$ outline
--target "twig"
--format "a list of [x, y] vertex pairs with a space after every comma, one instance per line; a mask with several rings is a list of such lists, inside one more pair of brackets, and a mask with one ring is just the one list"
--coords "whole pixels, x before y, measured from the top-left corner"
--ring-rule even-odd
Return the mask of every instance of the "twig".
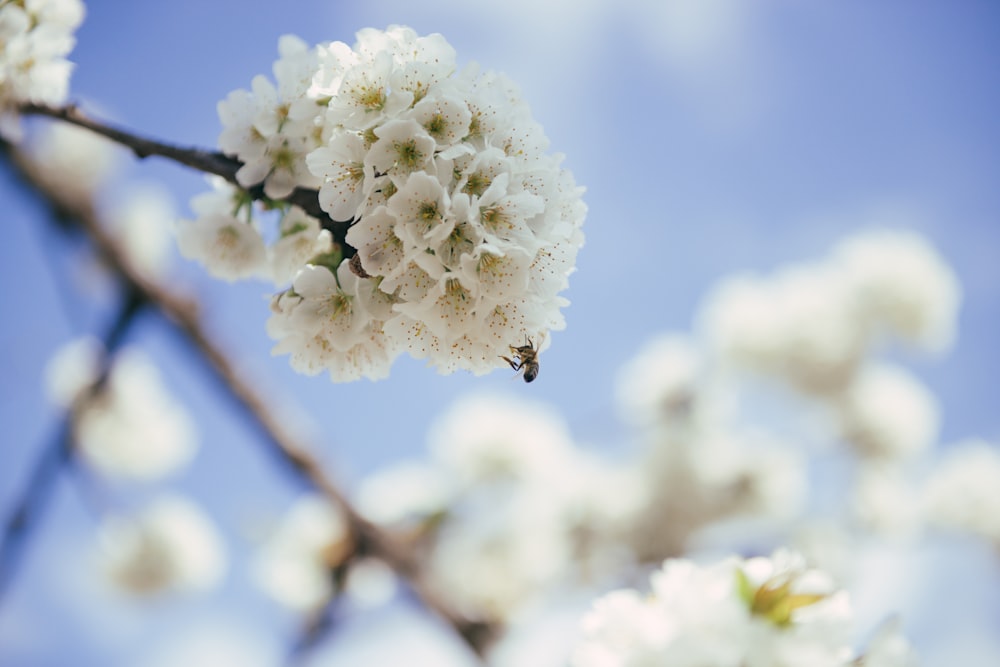
[[[285, 429], [266, 401], [241, 376], [219, 346], [213, 342], [202, 326], [194, 304], [178, 297], [148, 278], [135, 268], [115, 238], [104, 229], [93, 210], [80, 210], [74, 216], [81, 230], [89, 237], [107, 265], [141, 299], [158, 310], [184, 337], [211, 369], [222, 387], [237, 403], [249, 420], [265, 437], [261, 440], [275, 458], [342, 510], [353, 534], [357, 556], [370, 556], [380, 559], [410, 583], [410, 588], [426, 608], [452, 627], [477, 655], [482, 655], [493, 635], [493, 626], [460, 614], [439, 597], [428, 583], [418, 562], [388, 534], [362, 516], [329, 478], [304, 445]], [[15, 156], [14, 162], [29, 185], [60, 209], [59, 213], [66, 215], [65, 204], [58, 204], [58, 197], [26, 170], [14, 151], [0, 145]]]
[[102, 339], [105, 352], [98, 377], [75, 402], [62, 421], [55, 435], [41, 451], [29, 474], [27, 483], [5, 523], [0, 549], [0, 599], [13, 580], [31, 529], [37, 525], [52, 496], [55, 481], [62, 467], [71, 460], [74, 438], [74, 415], [98, 395], [106, 381], [111, 366], [110, 361], [115, 351], [121, 344], [145, 302], [134, 290], [128, 289], [118, 313]]
[[[205, 173], [220, 176], [230, 183], [248, 192], [257, 201], [265, 198], [263, 183], [247, 188], [238, 182], [236, 174], [243, 165], [239, 160], [219, 152], [190, 147], [181, 147], [140, 136], [135, 133], [96, 119], [84, 113], [75, 105], [52, 107], [25, 103], [18, 108], [21, 115], [38, 115], [56, 119], [87, 129], [129, 148], [140, 160], [153, 155], [162, 157]], [[346, 234], [351, 222], [334, 220], [319, 206], [318, 191], [306, 188], [296, 188], [291, 194], [281, 200], [299, 207], [311, 216], [318, 219], [322, 227], [330, 231], [334, 241], [343, 247], [345, 259], [353, 256], [355, 249], [346, 243]]]

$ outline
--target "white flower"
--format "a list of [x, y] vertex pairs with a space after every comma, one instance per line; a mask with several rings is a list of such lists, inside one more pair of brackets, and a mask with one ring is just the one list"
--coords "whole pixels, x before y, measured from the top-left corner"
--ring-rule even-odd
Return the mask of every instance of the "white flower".
[[942, 527], [971, 532], [1000, 546], [1000, 450], [984, 441], [973, 440], [952, 446], [930, 476], [925, 489], [924, 506], [928, 520]]
[[72, 206], [89, 206], [93, 204], [96, 191], [110, 179], [122, 157], [122, 150], [109, 140], [89, 130], [61, 122], [51, 122], [38, 125], [38, 132], [29, 136], [25, 151], [32, 174], [47, 186], [48, 190]]
[[46, 391], [49, 399], [56, 405], [62, 408], [69, 408], [80, 397], [82, 392], [87, 389], [98, 379], [102, 359], [105, 352], [103, 345], [96, 337], [82, 337], [62, 346], [55, 352], [46, 365], [44, 373]]
[[871, 327], [883, 327], [903, 339], [932, 350], [946, 348], [954, 337], [961, 292], [956, 276], [940, 254], [921, 236], [909, 231], [880, 230], [860, 234], [845, 241], [835, 250], [834, 261], [839, 263], [851, 282], [851, 288], [855, 293], [861, 315], [869, 321]]
[[48, 0], [50, 1], [6, 2], [0, 3], [0, 115], [4, 116], [2, 124], [5, 136], [19, 139], [19, 126], [6, 117], [12, 107], [23, 102], [55, 106], [63, 103], [67, 97], [69, 78], [73, 65], [65, 59], [75, 44], [73, 33], [83, 19], [84, 5], [78, 0]]
[[619, 372], [616, 387], [616, 392], [621, 412], [633, 422], [639, 424], [649, 424], [659, 421], [687, 423], [694, 415], [697, 406], [705, 363], [695, 343], [687, 337], [678, 335], [663, 335], [647, 342]]
[[[267, 274], [267, 249], [260, 232], [250, 218], [252, 207], [248, 198], [219, 178], [209, 178], [215, 191], [196, 196], [190, 204], [198, 217], [193, 220], [179, 220], [176, 229], [178, 248], [184, 257], [198, 261], [214, 276], [229, 282]], [[248, 219], [241, 219], [237, 216], [244, 212]]]
[[597, 600], [582, 624], [584, 634], [571, 660], [574, 667], [651, 667], [664, 664], [673, 667], [814, 667], [848, 667], [853, 657], [847, 641], [851, 612], [846, 593], [836, 590], [826, 574], [808, 569], [798, 555], [780, 550], [770, 558], [728, 559], [704, 567], [687, 560], [668, 560], [651, 578], [652, 590], [646, 598], [633, 591], [617, 591]]
[[820, 265], [802, 265], [785, 268], [771, 277], [742, 276], [724, 281], [707, 299], [701, 315], [707, 336], [721, 357], [763, 372], [783, 377], [802, 390], [821, 395], [837, 393], [850, 381], [867, 348], [865, 332], [854, 319], [851, 294], [841, 274]]
[[287, 285], [308, 262], [333, 251], [333, 242], [329, 231], [320, 228], [319, 222], [296, 207], [292, 207], [283, 215], [279, 227], [280, 238], [267, 248], [271, 279], [277, 285]]
[[305, 154], [321, 145], [324, 130], [314, 122], [323, 111], [319, 101], [307, 94], [318, 65], [318, 53], [294, 36], [286, 35], [279, 42], [280, 59], [274, 64], [273, 72], [277, 81], [277, 88], [264, 75], [253, 78], [251, 91], [241, 90], [232, 92], [217, 108], [224, 128], [219, 138], [220, 149], [244, 162], [236, 176], [241, 186], [249, 188], [263, 182], [267, 197], [278, 199], [288, 196], [296, 187], [316, 188], [320, 180], [313, 176], [305, 164]]
[[[153, 480], [170, 474], [188, 463], [194, 455], [196, 447], [195, 428], [188, 414], [167, 391], [153, 362], [139, 349], [125, 349], [116, 356], [105, 384], [97, 395], [78, 406], [74, 418], [74, 434], [80, 456], [100, 473], [120, 479]], [[49, 392], [57, 404], [68, 407], [80, 396], [80, 392], [97, 380], [102, 349], [98, 340], [82, 339], [67, 346], [58, 352], [47, 369]]]
[[418, 463], [401, 463], [380, 471], [364, 480], [358, 491], [356, 502], [358, 509], [366, 518], [377, 523], [391, 525], [415, 519], [420, 520], [444, 512], [455, 493], [453, 478], [438, 466]]
[[[319, 188], [318, 203], [334, 222], [330, 231], [349, 228], [322, 260], [300, 254], [285, 262], [277, 279], [291, 279], [307, 264], [323, 265], [340, 281], [339, 257], [364, 282], [345, 289], [363, 297], [364, 306], [350, 311], [357, 331], [296, 330], [298, 323], [311, 326], [308, 318], [292, 317], [302, 298], [293, 291], [278, 298], [270, 330], [280, 341], [275, 351], [290, 354], [292, 367], [311, 374], [328, 369], [334, 381], [384, 377], [395, 356], [402, 351], [426, 360], [442, 374], [462, 369], [481, 374], [506, 365], [501, 357], [528, 339], [541, 348], [548, 344], [547, 332], [565, 327], [560, 310], [567, 302], [558, 294], [567, 287], [583, 237], [580, 229], [586, 210], [571, 174], [560, 167], [561, 157], [546, 154], [548, 139], [508, 80], [472, 67], [456, 75], [454, 51], [440, 35], [421, 37], [408, 28], [393, 25], [386, 30], [361, 30], [353, 47], [334, 41], [311, 50], [288, 37], [274, 70], [277, 86], [262, 76], [254, 79], [251, 91], [235, 91], [218, 107], [224, 126], [219, 145], [244, 163], [236, 177], [246, 188], [263, 181], [265, 194], [280, 199], [296, 188]], [[208, 258], [219, 276], [239, 277], [254, 272], [228, 269], [204, 247], [219, 243], [210, 239], [187, 239], [188, 255]], [[216, 217], [200, 226], [209, 234], [220, 228], [233, 237], [231, 226]], [[250, 245], [251, 230], [242, 228], [240, 238]], [[232, 211], [214, 211], [213, 216], [234, 216]]]
[[136, 270], [151, 278], [162, 277], [168, 268], [173, 239], [174, 203], [168, 191], [155, 186], [138, 186], [126, 192], [109, 213], [109, 220], [129, 260]]
[[170, 589], [202, 591], [216, 585], [225, 573], [226, 559], [224, 546], [212, 523], [195, 504], [185, 498], [164, 495], [133, 516], [114, 516], [104, 521], [100, 533], [101, 552], [109, 573], [115, 582], [128, 592], [136, 594], [151, 594]]
[[921, 525], [923, 519], [919, 489], [895, 467], [882, 464], [869, 464], [862, 467], [858, 474], [857, 486], [854, 492], [853, 511], [865, 525], [883, 535], [904, 536], [912, 536]]
[[457, 401], [431, 428], [429, 436], [431, 451], [465, 484], [472, 485], [499, 479], [525, 479], [546, 477], [566, 463], [573, 455], [573, 443], [567, 426], [558, 415], [546, 407], [523, 400], [499, 396], [474, 396]]
[[939, 423], [939, 410], [934, 396], [916, 377], [899, 367], [878, 363], [869, 363], [862, 368], [839, 402], [839, 416], [844, 436], [860, 455], [874, 458], [895, 459], [911, 458], [924, 452], [930, 447], [937, 435]]
[[331, 570], [349, 556], [352, 544], [348, 525], [342, 513], [324, 498], [317, 496], [305, 496], [298, 499], [286, 514], [278, 528], [268, 539], [253, 563], [253, 574], [257, 583], [276, 600], [292, 609], [300, 611], [317, 611], [333, 594]]

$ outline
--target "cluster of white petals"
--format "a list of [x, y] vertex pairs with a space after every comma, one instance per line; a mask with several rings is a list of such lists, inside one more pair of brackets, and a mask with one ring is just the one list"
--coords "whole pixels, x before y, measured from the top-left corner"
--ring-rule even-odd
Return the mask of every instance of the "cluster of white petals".
[[930, 523], [947, 529], [965, 531], [989, 540], [992, 544], [1000, 546], [1000, 449], [982, 440], [972, 440], [953, 445], [946, 453], [927, 481], [924, 493], [924, 510]]
[[136, 514], [108, 517], [102, 524], [99, 537], [103, 562], [112, 580], [128, 592], [135, 594], [150, 594], [170, 590], [203, 591], [217, 584], [225, 573], [227, 565], [225, 547], [212, 522], [194, 503], [182, 497], [170, 495], [160, 497]]
[[87, 338], [72, 342], [57, 352], [45, 370], [50, 398], [61, 407], [74, 408], [74, 434], [79, 455], [97, 471], [112, 478], [150, 481], [166, 476], [188, 463], [196, 451], [196, 431], [190, 416], [166, 388], [154, 363], [140, 350], [134, 348], [122, 350], [114, 359], [106, 381], [96, 395], [86, 400], [78, 400], [99, 377], [103, 349], [98, 340]]
[[683, 553], [699, 531], [726, 520], [789, 520], [802, 510], [806, 493], [806, 466], [800, 450], [760, 428], [733, 423], [732, 404], [740, 398], [712, 372], [713, 361], [694, 339], [678, 334], [661, 334], [641, 347], [618, 373], [617, 392], [621, 412], [642, 428], [642, 451], [635, 466], [635, 482], [644, 492], [645, 501], [632, 520], [628, 532], [629, 544], [642, 560], [658, 560]]
[[85, 11], [81, 0], [0, 0], [0, 133], [10, 137], [17, 137], [20, 129], [12, 112], [16, 105], [23, 103], [61, 105], [67, 97], [69, 78], [73, 65], [65, 58], [75, 45], [74, 32], [82, 21]]
[[837, 589], [827, 574], [806, 567], [801, 555], [780, 550], [769, 558], [729, 558], [707, 566], [680, 559], [667, 560], [651, 578], [651, 589], [647, 595], [634, 590], [617, 590], [597, 600], [583, 622], [583, 637], [574, 653], [572, 667], [638, 667], [657, 664], [684, 667], [844, 667], [860, 664], [883, 667], [910, 667], [913, 657], [904, 640], [895, 632], [880, 637], [860, 659], [850, 647], [852, 612], [846, 592]]
[[903, 231], [873, 231], [856, 235], [842, 243], [828, 259], [784, 268], [770, 276], [743, 275], [729, 280], [718, 286], [703, 308], [702, 321], [706, 334], [721, 356], [742, 365], [783, 377], [799, 389], [818, 395], [840, 394], [851, 381], [873, 344], [887, 334], [927, 349], [938, 349], [951, 342], [961, 293], [953, 272], [929, 243], [916, 233]]
[[[601, 579], [622, 566], [621, 526], [635, 511], [642, 499], [633, 477], [618, 467], [598, 460], [575, 445], [564, 422], [548, 408], [521, 400], [496, 396], [467, 397], [453, 405], [435, 425], [430, 434], [433, 461], [422, 467], [411, 464], [373, 477], [362, 487], [359, 504], [370, 517], [407, 522], [411, 532], [429, 531], [429, 570], [432, 580], [470, 617], [504, 622], [527, 603], [539, 599], [562, 583], [579, 583], [582, 578]], [[385, 506], [397, 489], [401, 489], [411, 505]], [[423, 511], [423, 526], [415, 519]]]
[[278, 234], [268, 234], [250, 214], [249, 200], [222, 194], [210, 207], [199, 202], [197, 219], [181, 224], [181, 250], [226, 280], [263, 275], [288, 288], [273, 299], [269, 333], [279, 341], [274, 352], [290, 354], [292, 367], [307, 374], [327, 370], [335, 381], [385, 377], [393, 360], [405, 351], [447, 374], [461, 368], [480, 375], [503, 365], [511, 346], [545, 346], [547, 332], [563, 328], [564, 291], [584, 237], [580, 229], [586, 210], [571, 174], [560, 166], [562, 156], [547, 154], [548, 140], [512, 84], [498, 73], [482, 73], [472, 66], [457, 72], [455, 52], [439, 34], [419, 38], [410, 28], [394, 26], [386, 30], [362, 29], [353, 47], [337, 41], [309, 48], [294, 36], [281, 38], [273, 82], [259, 75], [248, 90], [235, 91], [219, 105], [222, 150], [243, 162], [236, 179], [248, 190], [261, 186], [268, 199], [282, 199], [298, 188], [318, 190], [319, 203], [330, 219], [318, 222], [300, 211], [285, 214]]
[[277, 601], [293, 610], [313, 612], [321, 608], [334, 594], [331, 570], [342, 562], [351, 551], [351, 536], [346, 520], [340, 511], [325, 499], [318, 496], [310, 495], [298, 499], [265, 543], [253, 563], [253, 575], [256, 582]]

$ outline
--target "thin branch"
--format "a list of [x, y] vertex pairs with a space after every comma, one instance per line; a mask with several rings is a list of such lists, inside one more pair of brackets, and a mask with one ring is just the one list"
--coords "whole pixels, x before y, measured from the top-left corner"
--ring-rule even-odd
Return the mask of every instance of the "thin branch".
[[[228, 182], [246, 191], [256, 200], [266, 199], [263, 183], [247, 188], [238, 182], [236, 175], [244, 163], [220, 152], [191, 147], [181, 147], [140, 136], [135, 133], [96, 119], [82, 112], [78, 106], [72, 104], [60, 107], [51, 107], [26, 103], [18, 108], [21, 115], [38, 115], [60, 120], [87, 129], [128, 148], [140, 159], [156, 155], [202, 172], [222, 177]], [[345, 259], [353, 256], [355, 251], [346, 241], [346, 234], [351, 222], [334, 220], [319, 206], [318, 191], [306, 188], [296, 188], [291, 194], [280, 200], [299, 207], [311, 216], [318, 219], [322, 227], [330, 231], [334, 241], [343, 247]]]
[[[264, 436], [261, 440], [271, 454], [307, 484], [322, 494], [344, 513], [353, 536], [357, 556], [372, 556], [383, 561], [408, 582], [411, 589], [425, 607], [451, 626], [477, 655], [482, 655], [494, 633], [491, 625], [467, 617], [453, 609], [438, 595], [427, 581], [420, 565], [393, 537], [363, 517], [330, 479], [306, 446], [285, 428], [268, 403], [240, 374], [235, 366], [207, 333], [200, 322], [195, 304], [178, 297], [137, 270], [115, 238], [100, 224], [93, 210], [80, 210], [74, 216], [80, 228], [91, 240], [108, 267], [145, 302], [156, 308], [184, 337], [213, 372], [221, 387], [233, 398], [249, 420]], [[61, 207], [57, 212], [66, 216], [65, 204], [58, 204], [58, 197], [24, 168], [15, 151], [0, 143], [0, 148], [13, 155], [15, 164], [28, 184], [56, 206]]]
[[59, 471], [71, 460], [74, 438], [74, 416], [99, 394], [105, 384], [111, 365], [110, 361], [115, 351], [121, 344], [145, 302], [134, 290], [128, 289], [118, 313], [108, 330], [102, 337], [104, 354], [99, 375], [78, 399], [63, 419], [55, 435], [40, 452], [28, 476], [27, 482], [5, 523], [0, 549], [0, 599], [13, 580], [31, 530], [37, 526], [51, 498]]

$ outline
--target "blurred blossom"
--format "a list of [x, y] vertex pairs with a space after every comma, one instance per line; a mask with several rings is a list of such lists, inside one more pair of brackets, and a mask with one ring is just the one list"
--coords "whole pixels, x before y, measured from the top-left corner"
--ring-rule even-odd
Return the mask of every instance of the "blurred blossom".
[[[97, 395], [75, 406], [74, 423], [77, 449], [84, 460], [96, 470], [110, 477], [148, 481], [168, 475], [185, 465], [193, 458], [196, 448], [196, 430], [186, 410], [169, 394], [154, 363], [139, 348], [129, 348], [118, 353], [114, 359], [107, 379]], [[53, 401], [67, 408], [97, 380], [103, 351], [100, 343], [93, 339], [83, 339], [70, 344], [55, 355], [46, 370], [48, 392]]]
[[676, 422], [684, 426], [693, 418], [699, 407], [699, 390], [705, 372], [703, 359], [695, 341], [683, 335], [663, 334], [647, 342], [619, 372], [616, 389], [621, 414], [634, 424], [648, 424], [658, 421]]
[[297, 500], [259, 552], [253, 564], [253, 576], [258, 585], [280, 603], [294, 610], [307, 612], [319, 610], [334, 595], [332, 569], [342, 563], [351, 553], [353, 545], [348, 525], [343, 514], [326, 499], [319, 496], [303, 496]]
[[441, 468], [430, 463], [406, 462], [396, 464], [378, 471], [363, 481], [356, 496], [355, 503], [361, 513], [370, 520], [385, 525], [401, 524], [444, 512], [454, 495], [454, 480]]
[[92, 206], [97, 192], [110, 178], [120, 165], [124, 151], [116, 144], [89, 130], [61, 122], [44, 122], [37, 125], [37, 129], [26, 146], [27, 166], [33, 176], [41, 181], [46, 188], [68, 206], [85, 210]]
[[50, 401], [61, 408], [70, 408], [80, 395], [94, 383], [99, 376], [101, 364], [105, 351], [103, 345], [97, 338], [88, 336], [80, 338], [65, 344], [54, 353], [45, 367], [44, 376], [46, 392]]
[[900, 367], [882, 363], [869, 363], [862, 368], [839, 402], [839, 416], [844, 437], [864, 457], [894, 460], [912, 458], [926, 452], [937, 437], [940, 418], [936, 398], [914, 375]]
[[701, 324], [710, 342], [723, 360], [784, 379], [801, 391], [825, 398], [845, 392], [873, 345], [887, 334], [932, 350], [949, 344], [956, 324], [959, 290], [954, 274], [924, 239], [911, 232], [876, 231], [860, 233], [844, 241], [828, 259], [785, 267], [768, 276], [742, 276], [726, 280], [709, 295], [701, 311]]
[[157, 186], [145, 185], [131, 187], [117, 200], [108, 217], [115, 234], [127, 254], [132, 266], [149, 279], [162, 278], [169, 264], [173, 246], [175, 212], [174, 203], [169, 191]]
[[111, 516], [103, 521], [100, 531], [100, 547], [105, 566], [113, 581], [128, 592], [136, 594], [150, 594], [168, 590], [206, 590], [219, 582], [226, 570], [225, 548], [210, 519], [193, 502], [178, 496], [162, 496], [136, 514]]
[[471, 484], [500, 479], [527, 479], [549, 476], [573, 455], [573, 442], [568, 428], [560, 415], [551, 408], [524, 400], [500, 396], [474, 396], [457, 401], [446, 413], [433, 424], [428, 437], [432, 454], [464, 483]]
[[396, 573], [383, 561], [373, 558], [366, 558], [355, 561], [351, 565], [345, 585], [346, 593], [357, 603], [363, 607], [373, 607], [381, 605], [389, 601], [395, 594], [398, 583]]
[[[577, 448], [565, 423], [550, 409], [528, 401], [504, 397], [477, 396], [458, 400], [434, 425], [429, 436], [435, 473], [411, 465], [364, 484], [365, 505], [383, 506], [387, 501], [376, 494], [392, 494], [392, 480], [402, 478], [403, 490], [413, 483], [413, 493], [404, 490], [403, 497], [413, 496], [414, 509], [424, 508], [424, 537], [432, 580], [469, 616], [503, 622], [531, 601], [538, 600], [561, 586], [603, 580], [632, 559], [622, 543], [623, 523], [631, 519], [642, 500], [642, 491], [633, 472], [601, 460]], [[447, 504], [431, 512], [426, 486], [435, 479], [452, 480]], [[407, 516], [402, 506], [384, 513], [389, 517]]]
[[848, 383], [861, 361], [865, 346], [864, 334], [852, 318], [852, 301], [841, 276], [827, 267], [814, 265], [788, 266], [769, 277], [740, 276], [723, 281], [703, 302], [701, 317], [707, 338], [721, 358], [758, 371], [782, 377], [802, 391], [822, 395], [838, 392]]
[[834, 251], [833, 260], [845, 274], [856, 302], [861, 326], [873, 329], [881, 328], [901, 339], [930, 350], [939, 350], [949, 346], [954, 338], [961, 295], [961, 288], [953, 271], [927, 240], [915, 232], [900, 230], [877, 230], [855, 235], [841, 243]]
[[897, 467], [883, 464], [869, 464], [862, 467], [858, 474], [853, 503], [853, 509], [856, 516], [866, 528], [878, 534], [897, 537], [913, 537], [922, 528], [923, 518], [919, 489], [913, 480]]
[[645, 456], [636, 464], [636, 471], [647, 494], [646, 503], [632, 522], [630, 542], [643, 562], [683, 554], [689, 541], [696, 532], [718, 521], [734, 518], [767, 517], [788, 520], [802, 512], [806, 486], [804, 461], [796, 450], [763, 434], [746, 432], [715, 432], [684, 438], [661, 437], [647, 442]]
[[924, 494], [924, 507], [929, 522], [947, 529], [966, 531], [986, 539], [1000, 549], [1000, 452], [994, 445], [978, 440], [971, 440], [954, 445], [948, 448], [928, 479]]

